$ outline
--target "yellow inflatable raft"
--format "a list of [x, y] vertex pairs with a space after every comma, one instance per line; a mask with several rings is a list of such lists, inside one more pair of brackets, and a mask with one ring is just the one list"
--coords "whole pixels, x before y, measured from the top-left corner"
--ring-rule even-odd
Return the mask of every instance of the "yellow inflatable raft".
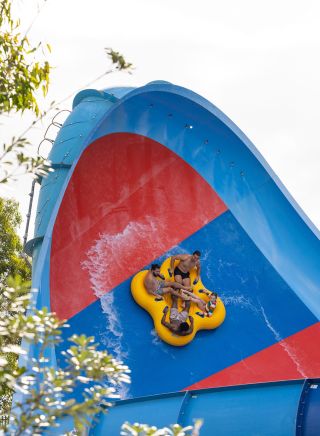
[[[226, 313], [224, 305], [218, 296], [216, 307], [211, 317], [205, 317], [203, 318], [195, 313], [200, 311], [196, 304], [192, 302], [189, 313], [194, 319], [194, 328], [192, 334], [185, 336], [179, 336], [173, 333], [166, 327], [161, 324], [161, 320], [163, 315], [163, 309], [167, 306], [171, 307], [171, 295], [165, 295], [163, 301], [155, 301], [155, 296], [148, 293], [144, 285], [144, 279], [148, 271], [144, 270], [136, 274], [133, 278], [131, 284], [131, 290], [134, 300], [151, 315], [156, 330], [160, 338], [169, 344], [176, 346], [182, 346], [187, 344], [192, 341], [198, 330], [205, 329], [214, 329], [221, 325], [225, 318]], [[197, 284], [193, 286], [193, 293], [207, 302], [209, 299], [205, 294], [197, 292], [205, 287], [200, 279]], [[165, 276], [165, 281], [171, 281], [174, 279], [169, 277], [168, 269], [170, 265], [170, 257], [163, 262], [160, 272]], [[196, 270], [190, 272], [191, 284], [196, 277]], [[181, 299], [179, 299], [179, 310], [181, 310]], [[168, 322], [169, 312], [165, 318]], [[175, 266], [180, 262], [176, 261]]]

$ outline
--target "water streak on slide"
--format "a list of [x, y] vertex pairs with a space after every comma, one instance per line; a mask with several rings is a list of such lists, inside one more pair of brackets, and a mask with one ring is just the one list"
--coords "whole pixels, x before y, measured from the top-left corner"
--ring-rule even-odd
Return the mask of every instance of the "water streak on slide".
[[[37, 213], [34, 238], [27, 243], [26, 250], [33, 255], [33, 286], [39, 288], [37, 305], [47, 305], [62, 318], [66, 318], [71, 326], [66, 336], [76, 333], [94, 334], [102, 349], [107, 349], [128, 364], [132, 371], [132, 384], [120, 392], [127, 399], [91, 430], [91, 434], [116, 434], [120, 420], [146, 421], [153, 417], [158, 425], [168, 424], [171, 409], [173, 422], [190, 423], [194, 417], [207, 417], [203, 433], [211, 436], [214, 423], [224, 415], [220, 408], [228, 409], [227, 425], [215, 429], [215, 435], [245, 434], [238, 429], [246, 428], [246, 435], [312, 434], [315, 423], [311, 408], [304, 407], [301, 419], [296, 422], [303, 395], [310, 403], [320, 401], [316, 380], [320, 375], [320, 259], [319, 233], [297, 205], [247, 137], [215, 106], [189, 90], [164, 82], [154, 82], [138, 89], [115, 88], [104, 91], [84, 90], [75, 97], [73, 111], [60, 130], [49, 157], [57, 169], [42, 181]], [[201, 331], [188, 346], [176, 348], [161, 341], [154, 332], [151, 317], [132, 301], [129, 283], [136, 272], [177, 253], [189, 253], [201, 249], [202, 279], [207, 287], [218, 292], [227, 307], [226, 321], [216, 331]], [[52, 356], [52, 365], [63, 364], [63, 346], [58, 346]], [[267, 415], [281, 408], [271, 424]], [[266, 408], [260, 411], [259, 399], [263, 399]], [[221, 387], [254, 384], [231, 389]], [[154, 412], [161, 407], [163, 415]], [[143, 402], [136, 398], [148, 396]]]

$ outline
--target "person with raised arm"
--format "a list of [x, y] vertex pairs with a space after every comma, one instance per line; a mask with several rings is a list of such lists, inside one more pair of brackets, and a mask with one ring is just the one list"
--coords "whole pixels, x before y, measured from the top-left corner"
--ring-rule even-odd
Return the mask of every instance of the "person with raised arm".
[[[196, 278], [193, 282], [193, 286], [199, 281], [201, 268], [200, 263], [200, 258], [201, 254], [199, 250], [195, 250], [192, 255], [188, 254], [177, 255], [171, 257], [170, 266], [168, 271], [171, 278], [174, 274], [174, 280], [179, 283], [185, 286], [189, 287], [191, 286], [190, 275], [190, 271], [194, 268], [196, 268], [197, 274]], [[176, 260], [180, 261], [178, 265], [174, 268], [174, 264]]]

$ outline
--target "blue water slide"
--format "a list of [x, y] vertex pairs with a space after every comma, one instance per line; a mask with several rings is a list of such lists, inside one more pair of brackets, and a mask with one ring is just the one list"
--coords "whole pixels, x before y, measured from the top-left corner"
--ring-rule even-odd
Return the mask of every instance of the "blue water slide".
[[241, 435], [252, 436], [256, 435], [263, 436], [315, 436], [319, 434], [320, 422], [319, 406], [320, 402], [320, 379], [312, 380], [269, 383], [231, 387], [190, 391], [147, 397], [119, 402], [106, 415], [101, 414], [96, 425], [92, 426], [89, 434], [93, 436], [105, 434], [117, 435], [124, 421], [132, 423], [151, 423], [159, 428], [167, 427], [169, 423], [178, 423], [184, 427], [194, 424], [195, 419], [202, 419], [201, 436], [237, 436]]
[[[33, 257], [33, 288], [38, 289], [34, 297], [37, 307], [47, 307], [69, 321], [70, 329], [64, 333], [65, 337], [82, 333], [98, 337], [99, 349], [108, 349], [132, 369], [132, 384], [121, 392], [124, 398], [90, 430], [90, 435], [119, 434], [120, 424], [126, 420], [145, 422], [161, 426], [176, 422], [187, 426], [196, 418], [205, 419], [201, 435], [319, 435], [320, 326], [320, 251], [319, 232], [296, 203], [253, 144], [235, 124], [215, 106], [190, 90], [162, 81], [157, 81], [138, 88], [112, 88], [101, 91], [90, 89], [81, 91], [74, 99], [72, 111], [60, 129], [49, 156], [55, 171], [42, 179], [33, 237], [26, 244], [26, 252]], [[201, 277], [206, 286], [217, 291], [225, 305], [227, 314], [224, 322], [216, 331], [200, 331], [188, 346], [176, 348], [160, 341], [148, 314], [135, 304], [130, 292], [130, 283], [136, 273], [175, 254], [188, 253], [197, 248], [201, 248]], [[66, 342], [50, 350], [48, 356], [53, 367], [62, 365]], [[154, 377], [154, 361], [161, 369], [163, 377]], [[57, 432], [72, 428], [72, 423], [65, 421]], [[37, 350], [30, 348], [29, 357], [36, 355]]]

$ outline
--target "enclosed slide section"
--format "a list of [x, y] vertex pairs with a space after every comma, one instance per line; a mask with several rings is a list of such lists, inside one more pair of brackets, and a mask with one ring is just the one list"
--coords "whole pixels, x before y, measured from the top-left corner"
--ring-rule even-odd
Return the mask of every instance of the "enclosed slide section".
[[[72, 112], [60, 130], [49, 156], [55, 171], [42, 181], [36, 219], [34, 238], [27, 243], [26, 251], [33, 256], [33, 286], [39, 289], [37, 306], [47, 306], [71, 325], [66, 334], [81, 333], [94, 336], [100, 345], [128, 364], [132, 372], [132, 384], [121, 392], [124, 400], [92, 430], [93, 434], [107, 434], [108, 421], [116, 414], [123, 420], [135, 420], [156, 416], [155, 410], [172, 408], [172, 420], [190, 424], [193, 418], [207, 417], [203, 434], [290, 435], [297, 431], [296, 413], [306, 388], [313, 408], [317, 401], [318, 383], [304, 380], [320, 378], [320, 253], [319, 232], [302, 212], [251, 142], [219, 109], [193, 92], [166, 82], [152, 82], [138, 89], [118, 88], [104, 91], [84, 90], [75, 97]], [[149, 314], [136, 304], [131, 294], [130, 285], [135, 274], [174, 255], [188, 254], [201, 251], [201, 280], [207, 288], [217, 292], [226, 309], [225, 321], [216, 330], [201, 330], [187, 346], [175, 347], [164, 342], [158, 337]], [[232, 414], [232, 410], [249, 417], [245, 433], [237, 431], [231, 422], [213, 433], [213, 425]], [[58, 346], [52, 355], [52, 365], [63, 365], [63, 346]], [[181, 413], [175, 413], [182, 398], [184, 402]], [[284, 415], [290, 425], [280, 425]], [[260, 399], [270, 406], [261, 409]], [[150, 410], [144, 415], [134, 413], [143, 410]], [[183, 415], [184, 406], [189, 413]]]

